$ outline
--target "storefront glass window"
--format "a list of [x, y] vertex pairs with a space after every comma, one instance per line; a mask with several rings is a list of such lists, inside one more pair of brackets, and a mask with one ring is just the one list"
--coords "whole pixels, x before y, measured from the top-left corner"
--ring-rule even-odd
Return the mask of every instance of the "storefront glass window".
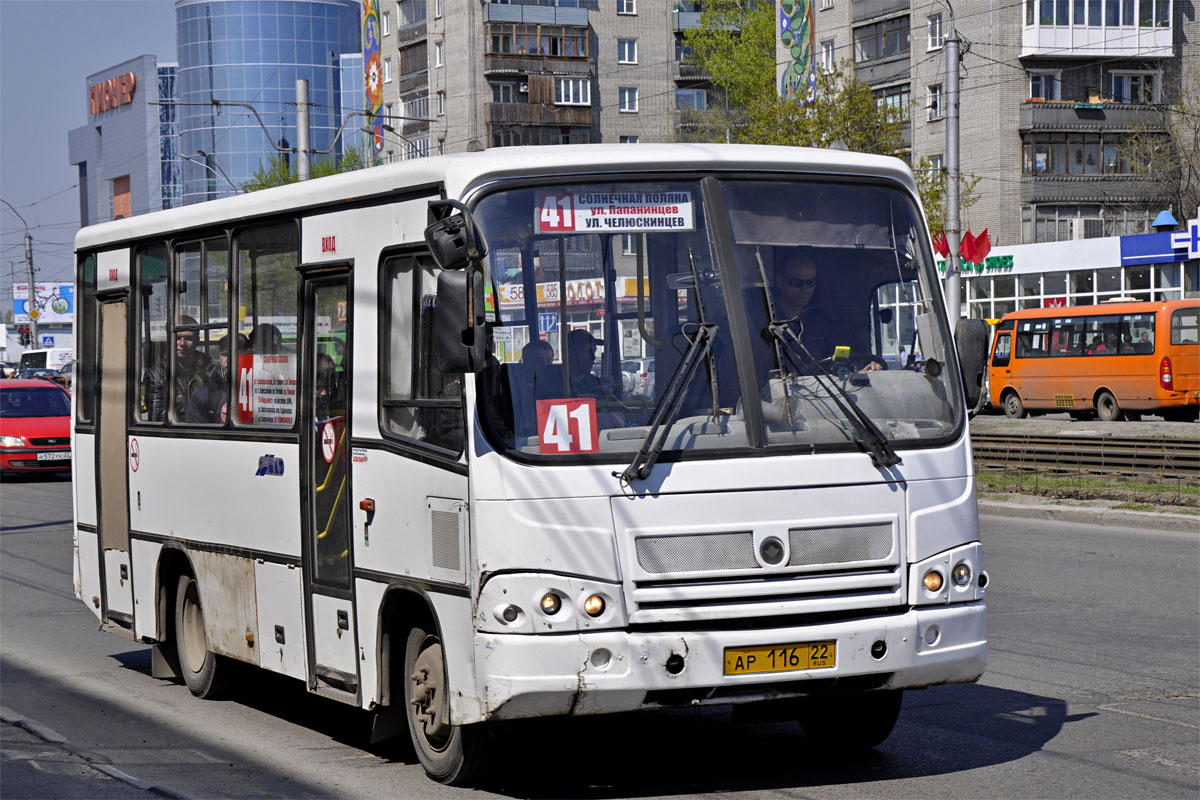
[[1119, 293], [1121, 290], [1121, 272], [1120, 268], [1110, 268], [1108, 269], [1101, 269], [1096, 271], [1096, 284], [1097, 292], [1101, 294], [1108, 293]]
[[1023, 297], [1035, 297], [1041, 294], [1041, 274], [1025, 274], [1019, 276], [1019, 281], [1020, 295]]
[[1048, 296], [1060, 296], [1066, 294], [1066, 278], [1067, 274], [1064, 272], [1057, 272], [1053, 273], [1047, 273], [1042, 276], [1044, 294]]
[[1014, 297], [1016, 293], [1015, 286], [1015, 278], [1012, 276], [997, 276], [993, 278], [993, 296], [996, 298], [1007, 298]]

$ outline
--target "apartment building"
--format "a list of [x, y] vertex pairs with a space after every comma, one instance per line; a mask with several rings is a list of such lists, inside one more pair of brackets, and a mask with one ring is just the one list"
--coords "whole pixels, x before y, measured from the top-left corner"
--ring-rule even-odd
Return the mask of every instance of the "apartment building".
[[661, 0], [514, 0], [505, 3], [470, 0], [383, 0], [378, 4], [385, 127], [383, 161], [419, 157], [431, 154], [530, 144], [675, 141], [683, 111], [707, 107], [704, 77], [682, 62], [682, 31], [699, 23], [698, 3]]
[[[978, 198], [964, 213], [963, 226], [978, 232], [987, 227], [995, 245], [1008, 246], [1146, 233], [1170, 196], [1152, 175], [1139, 174], [1121, 147], [1134, 131], [1165, 136], [1172, 117], [1165, 109], [1184, 93], [1200, 99], [1200, 24], [1190, 3], [1173, 0], [1014, 0], [1003, 3], [963, 0], [954, 3], [955, 25], [962, 39], [960, 123], [961, 167], [965, 174], [980, 177], [974, 191]], [[927, 157], [936, 169], [944, 166], [946, 142], [946, 61], [944, 43], [951, 29], [949, 5], [933, 0], [797, 0], [795, 13], [811, 13], [816, 66], [849, 61], [858, 77], [872, 87], [882, 103], [910, 122], [906, 135], [914, 165]], [[1192, 215], [1195, 209], [1174, 209], [1180, 220]]]

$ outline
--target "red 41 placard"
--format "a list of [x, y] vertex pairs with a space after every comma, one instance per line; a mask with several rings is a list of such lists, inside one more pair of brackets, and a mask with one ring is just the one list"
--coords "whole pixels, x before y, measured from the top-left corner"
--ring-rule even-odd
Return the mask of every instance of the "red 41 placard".
[[576, 225], [572, 195], [547, 193], [542, 198], [539, 215], [539, 232], [575, 231]]
[[541, 400], [537, 401], [537, 412], [540, 450], [542, 454], [598, 453], [596, 400], [592, 398]]

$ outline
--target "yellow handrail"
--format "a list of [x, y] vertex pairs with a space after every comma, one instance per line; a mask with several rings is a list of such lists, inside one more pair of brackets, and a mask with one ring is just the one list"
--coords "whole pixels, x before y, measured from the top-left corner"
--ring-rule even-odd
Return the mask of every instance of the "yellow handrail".
[[338, 445], [326, 475], [321, 485], [314, 489], [314, 493], [320, 493], [327, 488], [334, 471], [339, 462], [339, 456], [342, 452], [345, 445], [347, 431], [348, 425], [343, 430], [338, 442]]
[[319, 533], [316, 538], [320, 540], [327, 536], [333, 523], [336, 512], [342, 498], [346, 483], [346, 476], [344, 476], [340, 485], [339, 490], [332, 507], [324, 530]]

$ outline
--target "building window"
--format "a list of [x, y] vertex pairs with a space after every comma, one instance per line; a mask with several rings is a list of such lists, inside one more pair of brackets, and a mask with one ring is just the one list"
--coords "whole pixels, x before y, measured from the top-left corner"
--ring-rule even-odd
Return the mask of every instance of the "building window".
[[862, 62], [907, 53], [910, 45], [909, 17], [903, 16], [871, 24], [854, 29], [855, 61]]
[[437, 147], [437, 151], [439, 155], [443, 155], [446, 153], [445, 140], [446, 139], [442, 138], [438, 140]]
[[928, 87], [927, 104], [927, 119], [932, 121], [943, 118], [944, 114], [944, 96], [942, 84], [936, 84]]
[[832, 71], [835, 67], [835, 40], [821, 41], [822, 63], [823, 70]]
[[381, 18], [382, 35], [386, 36], [391, 34], [391, 29], [390, 12], [383, 12]]
[[834, 5], [834, 0], [821, 0], [821, 4], [820, 6], [821, 10], [833, 9]]
[[493, 102], [500, 103], [510, 103], [514, 102], [514, 84], [510, 83], [499, 83], [492, 85]]
[[556, 105], [590, 106], [590, 78], [556, 78], [554, 100]]
[[928, 16], [928, 39], [927, 50], [934, 50], [944, 47], [944, 35], [942, 23], [942, 15], [939, 13]]
[[1158, 89], [1160, 82], [1156, 73], [1150, 72], [1112, 72], [1112, 97], [1115, 102], [1122, 103], [1154, 104], [1159, 102]]
[[390, 58], [385, 58], [383, 64], [383, 74], [385, 83], [390, 83], [392, 80], [392, 63]]
[[429, 99], [427, 89], [402, 98], [402, 109], [401, 114], [405, 119], [405, 121], [428, 121], [429, 113]]
[[616, 12], [620, 15], [636, 15], [636, 0], [616, 0]]
[[619, 112], [624, 113], [634, 113], [638, 112], [638, 89], [633, 87], [619, 87]]
[[637, 144], [639, 141], [639, 136], [635, 135], [619, 135], [619, 143], [624, 144]]
[[398, 18], [398, 23], [400, 27], [405, 27], [426, 21], [426, 4], [427, 0], [400, 0], [397, 2]]
[[444, 41], [439, 41], [435, 43], [434, 53], [435, 57], [435, 67], [440, 67], [444, 66]]
[[1061, 88], [1060, 71], [1044, 72], [1031, 70], [1027, 72], [1030, 84], [1030, 97], [1048, 100], [1059, 100]]
[[435, 18], [442, 18], [444, 13], [444, 0], [435, 0]]
[[617, 59], [619, 64], [636, 64], [638, 60], [637, 55], [637, 41], [634, 39], [618, 39], [617, 43], [618, 49], [618, 54]]
[[707, 110], [707, 91], [704, 89], [678, 89], [676, 92], [676, 110]]
[[879, 109], [887, 114], [889, 118], [903, 122], [907, 122], [910, 118], [911, 94], [911, 88], [909, 84], [888, 87], [875, 92]]
[[[1055, 133], [1024, 134], [1023, 141], [1023, 173], [1027, 175], [1052, 175], [1137, 174], [1140, 168], [1122, 151], [1123, 136], [1116, 134]], [[1146, 165], [1141, 165], [1140, 170], [1144, 172]]]
[[935, 154], [930, 156], [929, 155], [930, 172], [935, 176], [939, 176], [942, 174], [944, 167], [944, 158], [942, 154]]
[[437, 93], [437, 114], [440, 116], [444, 116], [446, 112], [446, 92], [440, 89]]
[[384, 104], [383, 111], [383, 116], [384, 124], [392, 125], [396, 121], [393, 116], [393, 104]]

